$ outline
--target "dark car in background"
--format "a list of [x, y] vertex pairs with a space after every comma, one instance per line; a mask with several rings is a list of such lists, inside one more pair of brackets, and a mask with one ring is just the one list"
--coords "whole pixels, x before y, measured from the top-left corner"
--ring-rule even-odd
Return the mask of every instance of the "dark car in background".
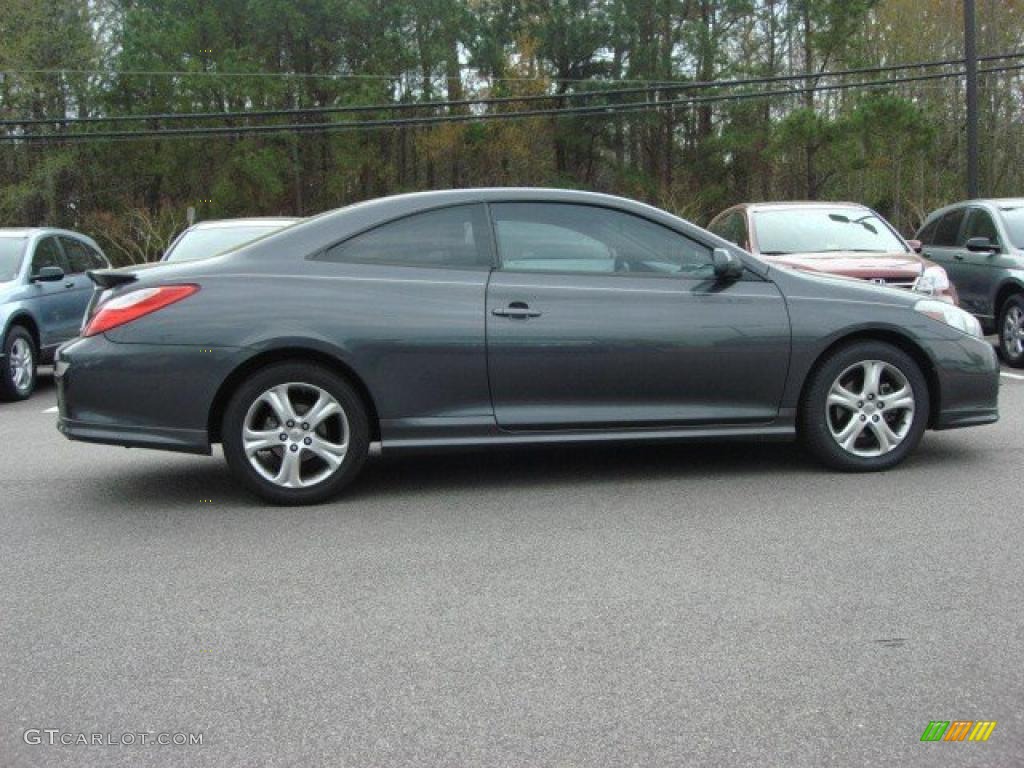
[[50, 362], [58, 345], [78, 335], [85, 311], [93, 292], [93, 285], [86, 275], [87, 270], [110, 268], [109, 262], [95, 241], [80, 233], [54, 228], [0, 229], [0, 400], [20, 400], [30, 397], [36, 385], [38, 364]]
[[917, 236], [922, 243], [923, 253], [932, 260], [944, 266], [958, 289], [962, 306], [977, 316], [985, 330], [998, 332], [1001, 352], [1006, 362], [1015, 367], [1024, 367], [1024, 198], [976, 200], [957, 203], [935, 211], [928, 216]]
[[171, 244], [160, 261], [164, 262], [180, 262], [206, 258], [231, 249], [295, 223], [300, 219], [292, 217], [254, 217], [249, 218], [214, 220], [203, 221], [188, 227]]
[[883, 217], [865, 206], [852, 203], [791, 202], [743, 203], [725, 210], [714, 218], [708, 226], [711, 231], [771, 263], [805, 271], [840, 276], [912, 291], [953, 303], [957, 301], [956, 291], [943, 268], [918, 256], [913, 247]]
[[59, 350], [56, 372], [60, 429], [69, 439], [204, 453], [220, 441], [229, 465], [243, 484], [271, 501], [290, 504], [322, 501], [353, 480], [376, 439], [385, 451], [610, 441], [745, 439], [801, 440], [827, 466], [850, 471], [888, 470], [904, 459], [926, 431], [991, 423], [997, 419], [998, 362], [973, 316], [950, 304], [917, 293], [772, 267], [721, 238], [656, 208], [620, 198], [575, 191], [526, 189], [468, 189], [404, 195], [365, 202], [315, 217], [218, 257], [138, 272], [112, 271], [93, 274], [102, 292], [82, 336]]

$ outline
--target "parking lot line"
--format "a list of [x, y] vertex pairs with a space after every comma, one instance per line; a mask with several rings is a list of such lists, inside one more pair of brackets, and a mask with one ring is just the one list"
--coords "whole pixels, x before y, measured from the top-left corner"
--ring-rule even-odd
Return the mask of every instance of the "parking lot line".
[[56, 413], [58, 412], [58, 408], [57, 406], [53, 406], [53, 407], [43, 410], [42, 413], [47, 414], [52, 413]]
[[1009, 373], [1001, 370], [1000, 375], [1007, 378], [1024, 381], [1024, 375], [1018, 374]]

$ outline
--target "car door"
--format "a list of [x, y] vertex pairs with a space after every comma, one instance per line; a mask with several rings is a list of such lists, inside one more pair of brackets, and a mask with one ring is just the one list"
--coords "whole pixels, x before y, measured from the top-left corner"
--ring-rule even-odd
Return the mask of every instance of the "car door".
[[943, 267], [959, 293], [962, 285], [968, 277], [962, 255], [963, 232], [966, 209], [962, 207], [957, 207], [943, 214], [937, 221], [933, 230], [928, 232], [931, 225], [922, 231], [922, 255]]
[[[1005, 251], [1005, 245], [1001, 242], [999, 233], [991, 213], [979, 206], [971, 206], [968, 211], [963, 233], [954, 259], [959, 262], [958, 271], [960, 282], [956, 282], [961, 304], [964, 308], [978, 315], [991, 316], [995, 313], [992, 306], [994, 281], [997, 277], [997, 271], [1003, 267], [1001, 256]], [[987, 238], [992, 246], [990, 251], [971, 251], [966, 248], [966, 242], [972, 238]]]
[[40, 237], [33, 249], [32, 260], [29, 274], [31, 283], [26, 294], [30, 305], [39, 325], [41, 347], [45, 348], [55, 346], [68, 338], [65, 334], [71, 320], [72, 312], [67, 295], [70, 290], [66, 284], [70, 280], [64, 279], [53, 281], [40, 281], [32, 279], [43, 267], [57, 267], [66, 273], [68, 268], [56, 236]]
[[710, 248], [660, 224], [626, 212], [587, 205], [516, 202], [490, 205], [501, 265], [492, 275], [487, 292], [487, 341], [489, 377], [496, 420], [505, 429], [536, 429], [762, 423], [776, 418], [789, 361], [790, 329], [784, 302], [775, 285], [756, 276], [726, 284], [714, 280]]
[[64, 284], [66, 288], [65, 298], [67, 309], [67, 322], [62, 330], [63, 340], [78, 336], [86, 308], [93, 293], [94, 286], [86, 274], [87, 270], [97, 268], [97, 260], [92, 250], [85, 242], [73, 237], [61, 235], [59, 239], [64, 252], [68, 268]]

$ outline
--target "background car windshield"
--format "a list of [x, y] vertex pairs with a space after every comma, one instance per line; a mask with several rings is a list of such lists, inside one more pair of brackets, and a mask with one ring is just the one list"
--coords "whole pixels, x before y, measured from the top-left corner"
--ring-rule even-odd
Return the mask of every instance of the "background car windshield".
[[221, 228], [198, 229], [185, 233], [168, 254], [165, 260], [174, 262], [195, 260], [210, 257], [236, 247], [281, 228], [279, 225], [254, 226], [223, 227]]
[[24, 249], [25, 241], [23, 238], [0, 238], [0, 281], [8, 281], [14, 279], [17, 275], [19, 270]]
[[872, 213], [859, 209], [838, 208], [830, 209], [762, 211], [756, 214], [755, 223], [759, 252], [766, 255], [777, 255], [797, 253], [841, 252], [845, 251], [889, 253], [906, 251], [906, 247], [884, 222]]
[[1024, 248], [1024, 206], [1019, 207], [1005, 208], [1001, 210], [1003, 220], [1007, 233], [1009, 239], [1012, 245], [1017, 248]]

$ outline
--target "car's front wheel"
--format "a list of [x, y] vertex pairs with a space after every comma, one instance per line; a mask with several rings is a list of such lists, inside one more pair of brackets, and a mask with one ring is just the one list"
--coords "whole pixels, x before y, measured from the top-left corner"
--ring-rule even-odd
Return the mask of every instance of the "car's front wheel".
[[1018, 294], [1008, 299], [1004, 304], [1001, 311], [999, 321], [999, 340], [1002, 357], [1009, 365], [1019, 368], [1024, 367], [1024, 296]]
[[3, 341], [4, 356], [0, 368], [0, 399], [10, 401], [28, 399], [34, 390], [37, 374], [36, 350], [34, 340], [28, 330], [18, 324], [11, 327]]
[[867, 341], [850, 344], [832, 353], [813, 373], [801, 405], [800, 430], [804, 444], [817, 459], [829, 467], [846, 471], [876, 471], [888, 469], [900, 463], [919, 442], [927, 426], [929, 411], [929, 395], [927, 383], [917, 363], [899, 348], [882, 342]]
[[222, 427], [222, 440], [225, 457], [231, 469], [244, 485], [262, 497], [278, 504], [310, 504], [322, 502], [336, 494], [356, 476], [367, 458], [369, 444], [369, 424], [366, 409], [359, 395], [344, 379], [323, 367], [302, 363], [282, 363], [259, 370], [236, 391], [225, 411]]

